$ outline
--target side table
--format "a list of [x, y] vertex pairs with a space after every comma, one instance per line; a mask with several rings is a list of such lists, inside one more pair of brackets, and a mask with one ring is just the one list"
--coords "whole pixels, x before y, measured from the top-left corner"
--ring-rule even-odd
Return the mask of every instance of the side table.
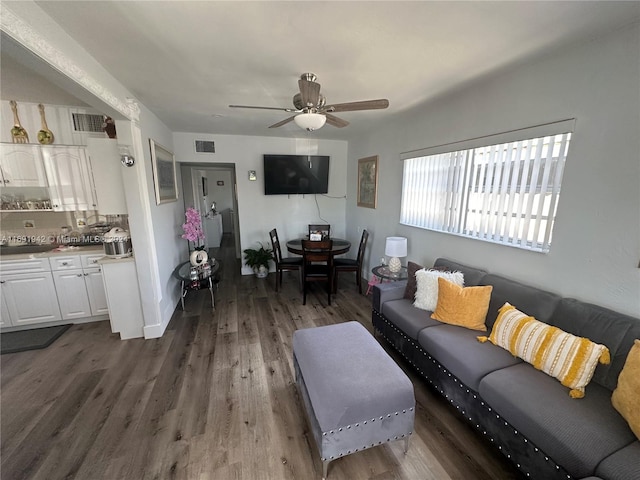
[[390, 271], [387, 265], [378, 265], [380, 266], [373, 267], [372, 270], [373, 275], [385, 280], [394, 281], [405, 280], [408, 278], [408, 274], [407, 267], [401, 267], [400, 271], [395, 273]]
[[218, 271], [220, 266], [219, 262], [208, 260], [207, 263], [211, 268], [205, 268], [201, 265], [197, 267], [193, 267], [194, 271], [192, 276], [192, 264], [188, 261], [177, 266], [173, 273], [175, 277], [181, 280], [181, 302], [182, 310], [184, 310], [184, 299], [190, 290], [198, 290], [204, 287], [209, 289], [211, 296], [213, 310], [215, 311], [215, 302], [213, 288], [215, 275]]

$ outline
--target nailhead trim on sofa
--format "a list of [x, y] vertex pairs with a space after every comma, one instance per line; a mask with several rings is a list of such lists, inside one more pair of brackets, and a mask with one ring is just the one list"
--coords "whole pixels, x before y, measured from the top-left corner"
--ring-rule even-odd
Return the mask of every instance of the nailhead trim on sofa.
[[[399, 329], [376, 310], [372, 310], [372, 322], [376, 333], [380, 335], [403, 356], [408, 363], [437, 391], [442, 395], [455, 407], [457, 411], [492, 443], [496, 446], [499, 451], [515, 464], [517, 468], [530, 478], [550, 480], [571, 480], [575, 479], [547, 455], [492, 409], [479, 394], [465, 385], [427, 352], [413, 339]], [[516, 442], [511, 441], [515, 438]]]

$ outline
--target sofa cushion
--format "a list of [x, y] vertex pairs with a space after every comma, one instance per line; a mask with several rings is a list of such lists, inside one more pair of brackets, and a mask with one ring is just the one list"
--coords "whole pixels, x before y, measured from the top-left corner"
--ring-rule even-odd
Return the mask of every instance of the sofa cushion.
[[636, 480], [640, 479], [640, 442], [636, 441], [631, 444], [614, 453], [602, 461], [598, 466], [595, 473], [604, 480]]
[[619, 378], [618, 384], [612, 395], [612, 403], [614, 407], [627, 421], [631, 429], [640, 440], [640, 340], [636, 339], [634, 345], [631, 349]]
[[593, 474], [601, 460], [634, 441], [635, 437], [624, 420], [611, 406], [610, 391], [593, 382], [587, 386], [587, 395], [579, 401], [572, 400], [566, 393], [566, 389], [553, 378], [537, 370], [526, 362], [489, 373], [480, 382], [479, 393], [494, 410], [544, 452], [550, 455], [575, 478], [581, 478]]
[[475, 268], [450, 260], [443, 258], [438, 258], [435, 262], [433, 268], [438, 270], [451, 271], [459, 271], [463, 273], [464, 277], [465, 286], [475, 286], [480, 284], [480, 282], [487, 273], [485, 270]]
[[382, 314], [397, 327], [407, 335], [415, 340], [418, 338], [418, 332], [424, 328], [441, 325], [441, 323], [430, 318], [429, 312], [415, 308], [410, 300], [403, 299], [385, 302], [382, 306]]
[[491, 296], [492, 286], [479, 286], [461, 287], [441, 277], [437, 278], [438, 284], [438, 298], [436, 307], [431, 317], [444, 323], [461, 326], [474, 330], [487, 331], [485, 321]]
[[586, 337], [597, 343], [604, 344], [609, 348], [611, 360], [610, 365], [599, 365], [596, 369], [592, 381], [604, 386], [610, 390], [614, 390], [620, 373], [635, 339], [640, 338], [640, 319], [626, 315], [595, 305], [587, 303], [574, 299], [566, 298], [560, 302], [549, 323], [575, 335]]
[[486, 325], [491, 329], [497, 317], [499, 308], [503, 306], [506, 302], [516, 306], [523, 311], [541, 321], [547, 323], [562, 297], [551, 293], [498, 275], [488, 274], [482, 278], [481, 284], [486, 285], [493, 285], [493, 290], [486, 321]]
[[424, 267], [411, 261], [407, 261], [407, 281], [404, 293], [404, 299], [414, 300], [417, 288], [417, 280], [415, 276], [416, 272], [424, 268]]
[[[557, 379], [565, 386], [571, 389], [570, 396], [574, 398], [584, 398], [584, 389], [591, 379], [598, 363], [609, 363], [609, 352], [606, 346], [592, 342], [588, 339], [570, 334], [554, 326], [549, 325], [523, 313], [507, 302], [500, 309], [498, 317], [488, 338], [493, 344], [501, 347], [547, 374]], [[477, 337], [482, 341], [486, 341], [488, 337]]]
[[373, 285], [372, 307], [376, 312], [382, 313], [382, 306], [385, 302], [402, 299], [406, 284], [406, 280], [401, 281], [381, 283]]
[[414, 306], [419, 309], [426, 310], [433, 312], [436, 308], [438, 300], [438, 278], [443, 278], [459, 286], [464, 286], [464, 277], [462, 273], [458, 271], [454, 272], [434, 270], [430, 269], [423, 269], [415, 272], [415, 276], [417, 283], [417, 288], [415, 294]]
[[477, 341], [478, 332], [457, 326], [440, 324], [440, 326], [421, 330], [418, 335], [418, 343], [434, 358], [468, 387], [476, 391], [478, 390], [480, 380], [490, 372], [523, 362], [505, 350], [490, 344], [482, 344]]

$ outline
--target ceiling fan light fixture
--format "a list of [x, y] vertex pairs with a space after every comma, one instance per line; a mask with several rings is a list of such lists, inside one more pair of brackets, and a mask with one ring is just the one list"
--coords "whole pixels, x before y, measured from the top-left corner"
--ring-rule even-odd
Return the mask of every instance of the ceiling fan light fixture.
[[326, 121], [326, 116], [321, 114], [315, 113], [302, 113], [295, 116], [294, 120], [297, 125], [301, 128], [308, 131], [312, 131], [317, 130], [323, 127]]

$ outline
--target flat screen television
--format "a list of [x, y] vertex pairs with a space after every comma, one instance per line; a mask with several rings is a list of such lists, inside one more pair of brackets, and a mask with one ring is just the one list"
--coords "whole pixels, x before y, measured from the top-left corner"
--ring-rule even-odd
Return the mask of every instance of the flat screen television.
[[264, 154], [264, 175], [265, 195], [300, 194], [328, 194], [329, 164], [330, 156], [306, 155], [282, 155]]

